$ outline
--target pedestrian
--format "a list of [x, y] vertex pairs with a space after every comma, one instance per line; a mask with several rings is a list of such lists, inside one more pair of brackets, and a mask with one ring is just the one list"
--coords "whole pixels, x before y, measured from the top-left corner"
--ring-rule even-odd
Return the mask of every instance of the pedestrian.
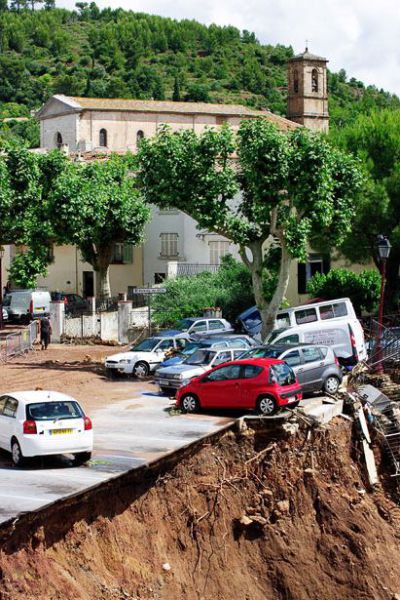
[[51, 332], [52, 334], [52, 329], [50, 319], [48, 316], [45, 316], [40, 319], [40, 335], [41, 349], [43, 350], [47, 350], [47, 348], [50, 342]]

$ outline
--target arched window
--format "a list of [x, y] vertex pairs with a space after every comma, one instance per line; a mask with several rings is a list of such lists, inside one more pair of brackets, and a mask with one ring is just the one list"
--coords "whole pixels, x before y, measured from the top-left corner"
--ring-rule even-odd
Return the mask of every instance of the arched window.
[[99, 145], [102, 147], [107, 147], [107, 132], [104, 128], [100, 130], [99, 135]]
[[55, 143], [57, 148], [60, 149], [63, 144], [63, 141], [62, 136], [60, 132], [57, 132], [55, 136]]
[[318, 92], [318, 73], [317, 69], [313, 69], [311, 75], [311, 86], [312, 92]]
[[144, 132], [142, 130], [138, 130], [136, 138], [136, 145], [138, 149], [144, 137]]
[[294, 93], [298, 93], [299, 89], [299, 85], [298, 72], [297, 70], [294, 70], [293, 75], [293, 89]]

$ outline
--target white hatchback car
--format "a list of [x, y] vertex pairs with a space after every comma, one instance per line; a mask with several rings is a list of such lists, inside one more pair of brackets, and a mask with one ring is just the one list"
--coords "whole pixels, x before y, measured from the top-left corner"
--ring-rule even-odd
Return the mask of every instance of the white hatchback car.
[[21, 467], [28, 457], [32, 457], [49, 455], [74, 454], [76, 464], [82, 464], [90, 459], [93, 446], [93, 435], [92, 422], [75, 399], [67, 395], [52, 391], [19, 391], [0, 396], [0, 448], [11, 452], [14, 464]]

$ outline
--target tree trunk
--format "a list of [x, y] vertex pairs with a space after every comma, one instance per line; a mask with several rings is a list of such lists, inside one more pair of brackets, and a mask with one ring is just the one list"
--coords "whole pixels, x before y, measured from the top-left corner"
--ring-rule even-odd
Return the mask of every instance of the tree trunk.
[[277, 312], [281, 305], [288, 286], [290, 269], [292, 259], [285, 246], [284, 242], [281, 241], [281, 261], [277, 286], [271, 301], [267, 306], [260, 310], [262, 321], [262, 329], [261, 334], [263, 343], [274, 327]]
[[109, 267], [111, 262], [113, 249], [113, 245], [97, 246], [97, 257], [95, 270], [96, 272], [96, 296], [102, 300], [110, 298], [111, 294], [109, 278]]

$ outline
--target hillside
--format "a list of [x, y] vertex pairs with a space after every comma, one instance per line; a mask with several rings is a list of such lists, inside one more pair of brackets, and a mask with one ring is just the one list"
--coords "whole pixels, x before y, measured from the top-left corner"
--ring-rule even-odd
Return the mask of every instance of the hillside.
[[[143, 98], [240, 103], [259, 108], [265, 107], [284, 116], [286, 109], [286, 65], [293, 52], [291, 47], [260, 44], [253, 33], [230, 26], [206, 26], [193, 21], [180, 21], [117, 9], [99, 9], [95, 3], [79, 3], [79, 12], [53, 8], [32, 11], [28, 9], [16, 10], [3, 9], [0, 2], [0, 118], [27, 116], [55, 92], [81, 96]], [[397, 97], [372, 86], [365, 87], [362, 82], [348, 78], [344, 70], [329, 74], [330, 110], [333, 126], [351, 121], [359, 113], [384, 108], [399, 108], [400, 102]], [[30, 145], [37, 145], [37, 126], [30, 121], [14, 123], [6, 120], [0, 130], [0, 141], [14, 137], [27, 140]]]

